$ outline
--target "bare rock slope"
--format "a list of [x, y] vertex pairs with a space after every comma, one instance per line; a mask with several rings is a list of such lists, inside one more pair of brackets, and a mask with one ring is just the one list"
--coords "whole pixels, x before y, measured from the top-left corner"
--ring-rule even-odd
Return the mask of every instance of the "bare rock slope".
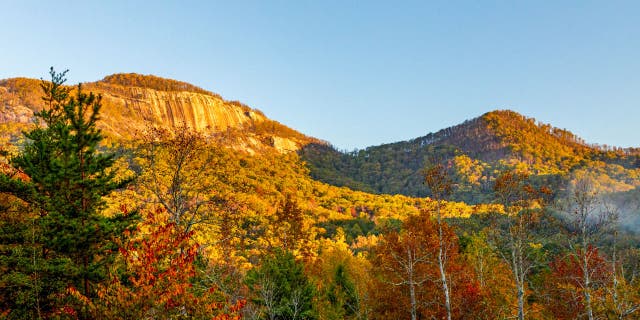
[[[186, 126], [212, 136], [222, 137], [230, 146], [252, 153], [275, 149], [281, 152], [295, 151], [307, 144], [319, 141], [306, 136], [277, 122], [267, 118], [262, 112], [235, 101], [224, 100], [221, 96], [184, 82], [147, 75], [131, 74], [114, 74], [96, 82], [84, 84], [83, 90], [101, 94], [103, 105], [100, 126], [107, 135], [116, 138], [129, 139], [134, 138], [150, 126], [158, 126], [172, 129], [181, 126]], [[24, 78], [0, 79], [0, 124], [29, 124], [32, 120], [33, 112], [39, 110], [43, 107], [39, 80]]]

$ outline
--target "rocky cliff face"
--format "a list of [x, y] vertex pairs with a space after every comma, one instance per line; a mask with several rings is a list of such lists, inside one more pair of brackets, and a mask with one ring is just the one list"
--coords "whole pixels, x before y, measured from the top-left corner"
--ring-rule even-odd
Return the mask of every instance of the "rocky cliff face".
[[225, 131], [231, 128], [241, 128], [248, 127], [258, 122], [262, 122], [267, 120], [260, 112], [239, 104], [226, 101], [217, 96], [213, 95], [183, 91], [162, 91], [148, 88], [119, 86], [97, 82], [87, 86], [87, 90], [102, 94], [104, 107], [103, 122], [112, 131], [124, 134], [131, 133], [131, 129], [142, 129], [139, 127], [151, 124], [164, 126], [168, 128], [185, 125], [198, 131], [218, 132]]
[[[227, 101], [217, 95], [185, 83], [156, 77], [131, 74], [109, 76], [101, 81], [85, 84], [83, 89], [102, 95], [103, 103], [100, 126], [108, 135], [120, 138], [134, 138], [150, 126], [160, 126], [170, 129], [179, 126], [186, 126], [208, 134], [229, 136], [229, 132], [234, 132], [233, 139], [227, 142], [232, 146], [254, 153], [266, 148], [276, 149], [281, 152], [295, 151], [313, 139], [307, 137], [267, 118], [259, 111], [237, 102]], [[32, 121], [33, 112], [41, 109], [43, 104], [40, 98], [39, 80], [20, 78], [0, 80], [0, 123], [28, 123]]]

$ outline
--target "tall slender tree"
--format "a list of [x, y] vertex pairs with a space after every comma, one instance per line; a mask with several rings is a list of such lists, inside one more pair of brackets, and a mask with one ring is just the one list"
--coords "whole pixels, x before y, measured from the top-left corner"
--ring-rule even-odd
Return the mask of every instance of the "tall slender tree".
[[597, 242], [606, 233], [610, 232], [616, 215], [611, 211], [606, 210], [593, 178], [587, 174], [577, 176], [570, 184], [569, 189], [568, 205], [566, 211], [571, 221], [571, 229], [569, 245], [571, 253], [580, 264], [580, 289], [584, 302], [584, 313], [589, 320], [597, 318], [594, 312], [594, 298], [593, 293], [597, 286], [595, 279], [599, 271], [595, 262], [597, 258]]
[[512, 170], [502, 173], [495, 181], [494, 190], [497, 202], [503, 206], [506, 214], [499, 225], [495, 226], [492, 235], [493, 242], [501, 256], [510, 267], [516, 287], [518, 304], [517, 311], [517, 318], [521, 320], [526, 318], [525, 302], [527, 298], [526, 287], [531, 270], [538, 262], [538, 248], [535, 244], [537, 239], [533, 229], [540, 219], [542, 206], [542, 199], [551, 192], [545, 187], [536, 189], [528, 183], [528, 174]]
[[451, 193], [453, 184], [444, 164], [439, 163], [434, 165], [427, 167], [425, 171], [425, 183], [431, 192], [433, 199], [436, 203], [436, 218], [438, 230], [438, 265], [440, 277], [440, 283], [444, 298], [444, 304], [447, 315], [447, 319], [451, 320], [451, 311], [450, 286], [448, 280], [448, 276], [446, 272], [450, 248], [452, 244], [448, 243], [443, 231], [443, 225], [444, 223], [441, 210], [442, 201]]

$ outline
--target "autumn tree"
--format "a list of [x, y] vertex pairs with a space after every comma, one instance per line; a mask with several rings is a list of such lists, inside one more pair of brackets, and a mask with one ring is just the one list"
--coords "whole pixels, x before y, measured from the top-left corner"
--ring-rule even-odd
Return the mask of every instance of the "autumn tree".
[[464, 246], [464, 254], [465, 264], [472, 267], [480, 290], [483, 296], [483, 314], [476, 317], [479, 319], [503, 319], [509, 317], [517, 306], [517, 299], [513, 294], [516, 290], [509, 265], [505, 262], [491, 245], [485, 231], [481, 231], [473, 234], [466, 234], [463, 236]]
[[492, 241], [503, 259], [509, 264], [516, 288], [517, 298], [517, 317], [521, 320], [525, 318], [526, 314], [525, 306], [527, 281], [532, 268], [539, 262], [539, 258], [541, 245], [537, 243], [536, 235], [532, 230], [539, 221], [541, 211], [540, 202], [536, 200], [549, 193], [548, 189], [544, 188], [537, 190], [527, 183], [528, 175], [514, 171], [506, 171], [495, 180], [494, 190], [497, 202], [504, 206], [505, 216], [499, 217], [491, 235]]
[[142, 142], [138, 154], [138, 165], [143, 169], [139, 182], [143, 194], [148, 194], [148, 201], [162, 206], [169, 215], [170, 220], [185, 233], [189, 233], [195, 227], [202, 224], [214, 223], [215, 219], [212, 213], [214, 203], [212, 199], [216, 191], [216, 159], [215, 149], [207, 143], [206, 137], [200, 132], [195, 131], [183, 124], [171, 130], [151, 126], [142, 137]]
[[308, 215], [291, 193], [286, 193], [284, 200], [279, 202], [277, 208], [274, 218], [273, 229], [274, 235], [279, 240], [277, 244], [283, 249], [290, 251], [296, 255], [311, 256], [312, 241], [315, 237], [315, 231], [312, 227], [308, 225]]
[[362, 320], [371, 318], [371, 308], [374, 301], [371, 293], [373, 276], [369, 260], [364, 255], [354, 255], [345, 240], [345, 235], [342, 229], [338, 227], [337, 234], [331, 239], [324, 239], [319, 256], [313, 262], [311, 266], [311, 275], [318, 290], [316, 301], [319, 319], [345, 319]]
[[[374, 266], [380, 277], [379, 287], [377, 291], [379, 303], [376, 307], [377, 317], [382, 318], [394, 317], [398, 318], [409, 317], [413, 319], [428, 317], [442, 318], [447, 317], [446, 306], [442, 303], [443, 299], [440, 274], [438, 263], [438, 225], [432, 218], [424, 214], [408, 217], [400, 231], [389, 231], [382, 238], [375, 250]], [[444, 238], [446, 242], [452, 244], [448, 252], [447, 274], [449, 275], [448, 283], [454, 284], [451, 298], [453, 302], [451, 311], [452, 318], [464, 318], [480, 311], [480, 294], [477, 284], [474, 280], [473, 271], [462, 264], [458, 252], [456, 235], [449, 226], [443, 223], [442, 228]]]
[[76, 291], [71, 292], [86, 304], [94, 319], [108, 319], [121, 318], [134, 319], [157, 318], [169, 319], [178, 317], [226, 319], [240, 318], [237, 314], [244, 304], [243, 300], [229, 305], [214, 287], [202, 290], [192, 285], [197, 275], [197, 269], [195, 263], [198, 253], [198, 245], [192, 242], [193, 231], [185, 233], [169, 220], [165, 211], [160, 209], [153, 212], [147, 212], [144, 217], [144, 222], [120, 244], [121, 264], [111, 269], [109, 282], [98, 286], [96, 299], [90, 300]]
[[[409, 313], [412, 320], [418, 319], [419, 309], [419, 301], [422, 297], [422, 292], [423, 284], [429, 281], [433, 281], [433, 274], [429, 270], [429, 263], [432, 258], [431, 245], [428, 241], [431, 237], [423, 228], [405, 228], [401, 233], [395, 232], [391, 232], [385, 235], [383, 242], [377, 249], [377, 256], [378, 264], [384, 274], [385, 281], [394, 287], [401, 287], [407, 291], [402, 292], [404, 297], [408, 291], [409, 305]], [[427, 217], [425, 222], [429, 222]]]
[[451, 320], [451, 310], [450, 287], [448, 283], [448, 277], [446, 272], [449, 254], [448, 254], [452, 244], [447, 242], [443, 232], [443, 219], [441, 209], [441, 202], [451, 193], [452, 189], [453, 183], [444, 165], [440, 163], [426, 167], [425, 174], [425, 184], [429, 189], [436, 204], [436, 214], [438, 242], [438, 254], [437, 259], [441, 286], [444, 298], [444, 304], [447, 314], [447, 319]]
[[[592, 299], [596, 296], [605, 299], [607, 285], [610, 281], [609, 272], [609, 266], [606, 259], [596, 247], [589, 247], [586, 254], [571, 252], [559, 255], [549, 264], [550, 270], [545, 277], [543, 292], [547, 311], [555, 318], [560, 319], [577, 319], [590, 317], [587, 311], [587, 302], [583, 293], [583, 282], [584, 277], [581, 256], [585, 255], [589, 255], [590, 271], [589, 279], [591, 287], [589, 292]], [[597, 314], [604, 315], [604, 310], [600, 308], [599, 312], [592, 312], [592, 316]]]
[[282, 248], [286, 250], [292, 250], [301, 244], [297, 243], [302, 240], [303, 224], [303, 213], [301, 209], [293, 198], [291, 194], [287, 194], [284, 200], [276, 212], [276, 221], [277, 225], [281, 226], [279, 232], [279, 236], [281, 239]]
[[200, 282], [205, 286], [215, 286], [232, 303], [244, 300], [247, 294], [246, 286], [244, 282], [245, 274], [250, 265], [247, 261], [253, 240], [252, 232], [256, 225], [254, 221], [248, 217], [246, 206], [229, 197], [222, 198], [214, 197], [216, 211], [221, 215], [215, 227], [215, 232], [210, 229], [203, 231], [209, 233], [201, 238], [208, 239], [219, 239], [214, 242], [201, 246], [203, 254], [199, 261], [202, 267], [198, 269]]
[[596, 288], [595, 277], [599, 277], [603, 270], [595, 267], [596, 251], [598, 239], [605, 233], [609, 232], [615, 217], [610, 211], [606, 210], [593, 180], [589, 175], [585, 174], [577, 177], [570, 183], [568, 196], [562, 209], [566, 213], [569, 220], [570, 237], [569, 248], [577, 261], [579, 261], [580, 271], [579, 291], [583, 298], [584, 313], [589, 320], [594, 319], [594, 309], [593, 292]]

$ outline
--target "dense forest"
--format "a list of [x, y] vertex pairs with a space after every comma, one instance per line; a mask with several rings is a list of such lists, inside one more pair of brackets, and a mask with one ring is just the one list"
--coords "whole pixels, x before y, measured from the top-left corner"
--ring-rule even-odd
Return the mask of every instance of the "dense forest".
[[[493, 112], [453, 128], [410, 141], [343, 154], [275, 122], [244, 126], [216, 135], [183, 126], [168, 128], [150, 125], [130, 139], [108, 138], [98, 125], [104, 108], [102, 98], [81, 86], [65, 87], [65, 73], [51, 72], [51, 81], [40, 82], [40, 103], [36, 124], [2, 141], [0, 167], [0, 319], [520, 319], [635, 319], [640, 317], [640, 253], [638, 232], [638, 160], [631, 151], [589, 146], [565, 130], [559, 130], [509, 112]], [[236, 149], [233, 142], [251, 133], [268, 140], [275, 135], [309, 140], [300, 154], [264, 148], [254, 153]], [[154, 86], [168, 90], [192, 90], [180, 82], [111, 78], [118, 85]]]

